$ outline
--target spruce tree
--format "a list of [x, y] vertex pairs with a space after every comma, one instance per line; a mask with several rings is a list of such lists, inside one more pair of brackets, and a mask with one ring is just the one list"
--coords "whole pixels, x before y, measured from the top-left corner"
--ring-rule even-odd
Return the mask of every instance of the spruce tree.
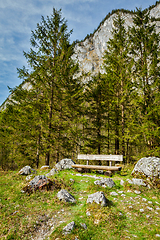
[[106, 94], [105, 79], [102, 74], [98, 73], [97, 75], [90, 77], [90, 79], [87, 83], [85, 89], [85, 99], [86, 103], [85, 110], [85, 116], [87, 120], [85, 126], [85, 133], [86, 137], [85, 142], [86, 142], [85, 147], [92, 153], [102, 154], [104, 151], [106, 139], [105, 131], [106, 121], [106, 109], [105, 104]]
[[[56, 161], [58, 161], [62, 145], [66, 136], [67, 128], [71, 128], [71, 122], [69, 125], [69, 120], [73, 114], [77, 102], [71, 104], [70, 101], [78, 100], [78, 94], [81, 94], [81, 85], [79, 80], [74, 76], [78, 69], [78, 64], [75, 64], [72, 58], [74, 45], [69, 43], [70, 34], [73, 32], [68, 30], [66, 21], [61, 16], [61, 10], [58, 11], [53, 8], [53, 14], [49, 17], [46, 18], [42, 17], [42, 21], [39, 25], [38, 23], [36, 31], [32, 31], [31, 42], [32, 49], [27, 53], [24, 54], [32, 71], [28, 71], [26, 68], [18, 69], [19, 75], [22, 78], [31, 85], [31, 91], [39, 91], [38, 98], [40, 97], [41, 101], [41, 105], [43, 110], [42, 115], [43, 115], [42, 119], [43, 141], [45, 152], [45, 164], [49, 165], [50, 161], [50, 157], [52, 149], [55, 149], [56, 155]], [[73, 115], [77, 117], [77, 114]]]
[[157, 108], [159, 104], [159, 86], [160, 72], [159, 59], [160, 55], [159, 46], [159, 36], [156, 32], [155, 24], [153, 23], [151, 19], [149, 10], [142, 11], [141, 9], [137, 9], [133, 19], [134, 26], [129, 29], [130, 35], [131, 49], [131, 53], [134, 60], [133, 77], [136, 84], [137, 92], [138, 92], [137, 97], [136, 105], [139, 112], [139, 118], [140, 126], [138, 131], [142, 133], [140, 137], [144, 136], [142, 140], [146, 143], [144, 144], [151, 150], [151, 154], [159, 145], [159, 134], [156, 129], [159, 129], [159, 109]]
[[104, 56], [104, 67], [106, 71], [106, 80], [108, 87], [108, 93], [110, 97], [110, 109], [111, 115], [110, 120], [111, 118], [112, 131], [114, 131], [115, 150], [115, 154], [121, 154], [125, 156], [125, 143], [126, 139], [125, 135], [127, 128], [127, 114], [129, 106], [130, 98], [131, 98], [132, 86], [131, 76], [132, 62], [131, 58], [129, 55], [129, 44], [127, 36], [127, 32], [124, 25], [124, 20], [122, 16], [118, 13], [115, 18], [113, 24], [114, 26], [112, 32], [112, 37], [107, 43], [107, 50]]

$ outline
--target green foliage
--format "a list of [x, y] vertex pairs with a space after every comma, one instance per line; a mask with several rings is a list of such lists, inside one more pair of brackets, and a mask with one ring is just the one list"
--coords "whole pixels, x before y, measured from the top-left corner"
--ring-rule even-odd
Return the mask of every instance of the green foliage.
[[[155, 26], [148, 11], [139, 9], [132, 14], [134, 27], [126, 29], [124, 25], [123, 13], [129, 13], [124, 10], [114, 10], [115, 18], [113, 23], [112, 38], [108, 41], [105, 53], [103, 66], [106, 72], [105, 74], [97, 73], [83, 76], [84, 81], [79, 76], [79, 70], [78, 63], [74, 62], [72, 58], [76, 42], [70, 44], [69, 39], [72, 31], [68, 31], [67, 22], [61, 18], [61, 10], [53, 10], [53, 14], [42, 19], [41, 23], [37, 24], [37, 28], [32, 33], [30, 41], [31, 45], [29, 52], [23, 52], [29, 66], [18, 69], [18, 73], [23, 82], [20, 86], [10, 90], [12, 98], [8, 100], [9, 104], [0, 113], [0, 166], [4, 169], [15, 169], [27, 165], [38, 168], [41, 164], [52, 165], [65, 157], [76, 159], [77, 153], [122, 154], [126, 164], [144, 156], [160, 156], [160, 95], [159, 36], [155, 30]], [[107, 19], [109, 14], [100, 25]], [[88, 35], [90, 41], [92, 36]]]

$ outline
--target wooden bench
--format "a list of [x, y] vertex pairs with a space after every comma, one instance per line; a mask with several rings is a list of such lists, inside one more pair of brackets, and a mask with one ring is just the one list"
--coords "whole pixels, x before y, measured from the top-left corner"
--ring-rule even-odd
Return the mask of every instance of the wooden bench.
[[[121, 170], [121, 167], [116, 166], [112, 166], [112, 162], [122, 162], [123, 160], [123, 155], [98, 155], [82, 154], [78, 154], [77, 160], [85, 160], [87, 161], [87, 165], [75, 164], [71, 166], [74, 168], [88, 169], [101, 170], [113, 171], [117, 171]], [[109, 161], [109, 166], [93, 165], [89, 165], [89, 163], [90, 159], [92, 161]]]

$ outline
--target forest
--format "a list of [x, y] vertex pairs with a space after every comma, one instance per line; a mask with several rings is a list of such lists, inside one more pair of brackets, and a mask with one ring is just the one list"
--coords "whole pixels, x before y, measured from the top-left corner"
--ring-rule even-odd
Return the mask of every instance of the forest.
[[[32, 33], [30, 38], [31, 48], [28, 52], [24, 52], [24, 56], [27, 60], [28, 66], [17, 69], [18, 77], [22, 79], [22, 84], [10, 90], [12, 97], [7, 103], [6, 108], [0, 110], [0, 165], [3, 170], [15, 169], [28, 165], [38, 168], [42, 165], [52, 165], [64, 158], [70, 158], [76, 161], [77, 153], [100, 154], [123, 154], [125, 164], [133, 163], [141, 157], [154, 156], [160, 157], [160, 55], [159, 44], [160, 38], [156, 30], [155, 24], [150, 17], [150, 10], [146, 11], [138, 9], [132, 14], [134, 23], [133, 27], [125, 28], [122, 13], [118, 11], [114, 20], [114, 26], [112, 30], [112, 38], [108, 41], [106, 50], [103, 57], [103, 66], [105, 73], [79, 75], [79, 64], [72, 59], [76, 42], [70, 43], [70, 36], [73, 32], [68, 30], [67, 22], [61, 15], [61, 10], [53, 9], [53, 15], [43, 18]], [[24, 88], [24, 84], [29, 87]], [[89, 80], [84, 81], [85, 77]]]

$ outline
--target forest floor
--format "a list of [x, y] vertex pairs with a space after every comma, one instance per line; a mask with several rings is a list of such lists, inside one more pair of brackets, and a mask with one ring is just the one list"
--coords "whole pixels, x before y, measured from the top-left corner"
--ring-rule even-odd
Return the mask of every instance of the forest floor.
[[[107, 178], [106, 176], [95, 173], [79, 174], [74, 170], [68, 170], [62, 171], [49, 178], [55, 180], [59, 183], [59, 189], [48, 191], [37, 191], [29, 195], [21, 192], [22, 188], [27, 185], [26, 176], [18, 175], [17, 171], [0, 171], [0, 239], [31, 239], [36, 240], [49, 239], [58, 240], [62, 239], [75, 240], [111, 240], [135, 239], [140, 240], [144, 239], [151, 240], [160, 239], [160, 191], [157, 189], [148, 189], [147, 187], [131, 185], [125, 179], [132, 179], [131, 170], [125, 168], [120, 172], [115, 174], [111, 177], [117, 186], [111, 188], [94, 185], [95, 177], [102, 177]], [[108, 207], [102, 207], [96, 203], [92, 204], [87, 204], [88, 195], [98, 191], [102, 191], [110, 203]], [[76, 203], [66, 203], [57, 199], [57, 194], [61, 188], [67, 190], [76, 199]], [[73, 220], [76, 226], [70, 234], [64, 235], [63, 228]], [[38, 170], [36, 175], [44, 175], [51, 170]], [[120, 186], [120, 180], [124, 180], [125, 184]]]

